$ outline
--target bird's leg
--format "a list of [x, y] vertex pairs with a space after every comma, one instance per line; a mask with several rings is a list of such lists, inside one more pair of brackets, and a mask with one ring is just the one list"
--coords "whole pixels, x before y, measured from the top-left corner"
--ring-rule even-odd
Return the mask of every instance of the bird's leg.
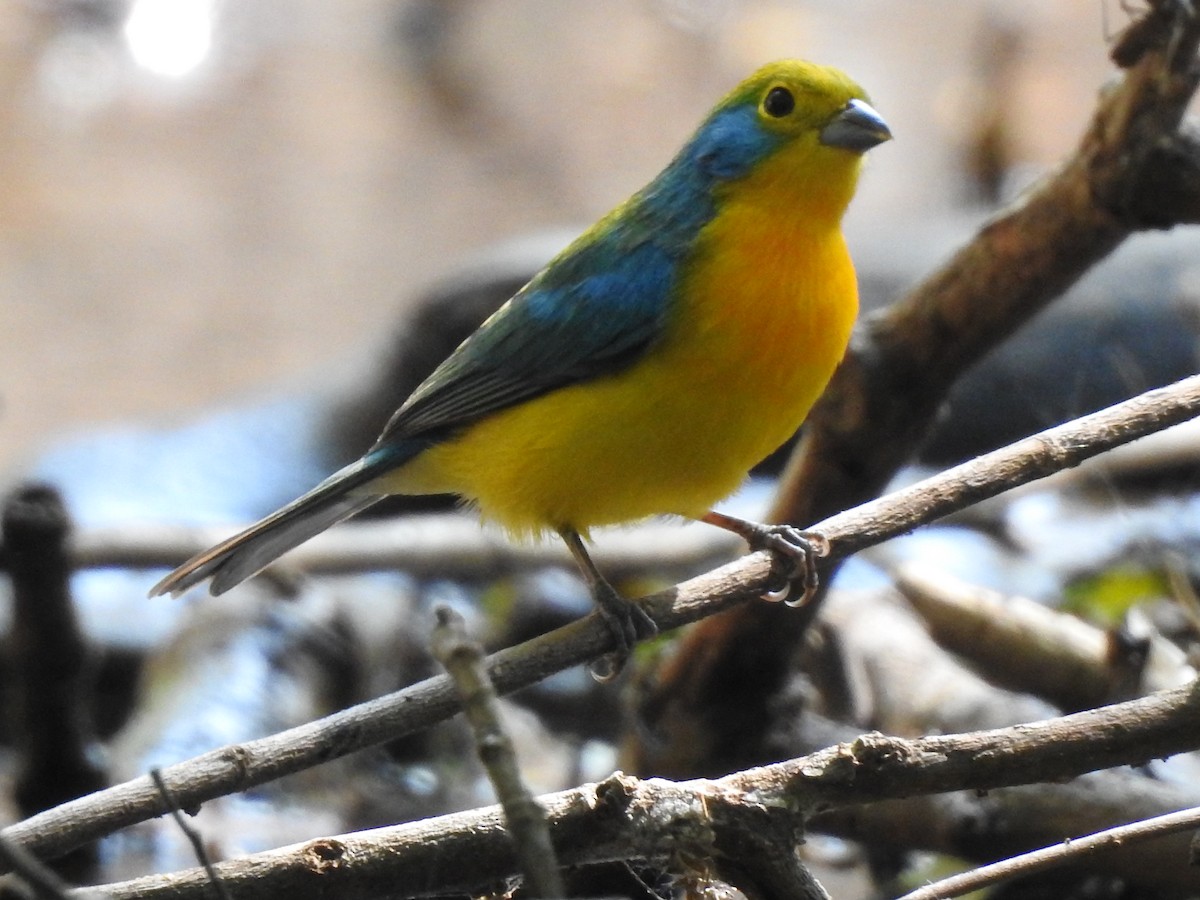
[[601, 615], [611, 630], [617, 646], [615, 651], [591, 666], [592, 675], [599, 681], [609, 681], [621, 671], [633, 648], [639, 640], [657, 635], [657, 625], [641, 607], [621, 596], [600, 573], [587, 552], [580, 535], [572, 529], [562, 528], [559, 533], [576, 561]]
[[[798, 584], [804, 589], [799, 599], [785, 601], [790, 605], [798, 606], [807, 603], [816, 592], [818, 585], [817, 560], [829, 554], [829, 540], [820, 532], [807, 532], [790, 525], [770, 525], [746, 520], [711, 510], [700, 519], [704, 522], [728, 530], [742, 537], [753, 550], [767, 550], [791, 562], [793, 571], [789, 574], [784, 596]], [[777, 599], [772, 593], [767, 599]]]

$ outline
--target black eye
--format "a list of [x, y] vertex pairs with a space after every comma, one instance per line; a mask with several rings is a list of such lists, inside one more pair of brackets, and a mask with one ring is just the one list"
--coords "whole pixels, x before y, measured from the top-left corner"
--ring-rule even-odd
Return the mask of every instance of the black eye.
[[768, 93], [763, 102], [763, 109], [769, 115], [775, 118], [781, 118], [792, 112], [795, 107], [795, 99], [791, 91], [783, 87], [774, 87]]

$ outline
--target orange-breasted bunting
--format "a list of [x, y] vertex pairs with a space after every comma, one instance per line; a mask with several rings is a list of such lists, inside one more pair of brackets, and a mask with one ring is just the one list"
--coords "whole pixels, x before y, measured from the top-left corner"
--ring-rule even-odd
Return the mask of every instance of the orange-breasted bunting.
[[711, 506], [735, 490], [752, 466], [794, 434], [843, 357], [857, 310], [857, 285], [839, 223], [856, 187], [863, 153], [892, 136], [859, 87], [839, 70], [788, 59], [763, 67], [725, 96], [659, 176], [575, 240], [453, 352], [406, 400], [365, 455], [265, 519], [186, 563], [153, 587], [152, 594], [177, 593], [211, 576], [213, 594], [225, 591], [324, 529], [390, 494], [455, 493], [517, 537], [558, 532], [565, 539], [614, 634], [618, 661], [655, 626], [640, 608], [623, 600], [594, 567], [582, 543], [590, 528], [665, 514], [701, 519], [734, 530], [758, 546], [811, 550], [797, 534], [709, 512]]

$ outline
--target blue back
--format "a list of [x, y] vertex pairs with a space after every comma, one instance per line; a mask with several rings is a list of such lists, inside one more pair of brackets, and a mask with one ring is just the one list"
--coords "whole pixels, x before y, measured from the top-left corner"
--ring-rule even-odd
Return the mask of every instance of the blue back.
[[716, 110], [663, 172], [633, 198], [576, 240], [473, 334], [413, 393], [390, 421], [370, 455], [412, 454], [413, 438], [426, 445], [441, 440], [485, 416], [556, 389], [619, 372], [646, 355], [667, 332], [675, 288], [699, 232], [717, 213], [716, 185], [744, 176], [782, 140], [759, 126], [756, 107], [747, 103]]

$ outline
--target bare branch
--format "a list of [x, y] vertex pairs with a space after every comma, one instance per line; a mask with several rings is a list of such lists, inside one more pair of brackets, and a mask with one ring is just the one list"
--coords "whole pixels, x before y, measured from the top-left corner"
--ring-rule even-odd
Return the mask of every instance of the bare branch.
[[[841, 557], [969, 505], [1200, 413], [1200, 376], [1194, 376], [994, 452], [818, 524], [817, 528], [831, 540], [832, 554]], [[224, 747], [163, 769], [163, 779], [181, 806], [188, 808], [423, 729], [461, 709], [450, 679], [441, 675], [395, 693], [261, 739]], [[70, 802], [6, 828], [1, 833], [36, 853], [51, 856], [167, 811], [160, 793], [146, 776]], [[759, 552], [640, 601], [663, 632], [764, 595], [783, 577], [770, 555]], [[488, 672], [499, 693], [508, 693], [611, 651], [612, 634], [596, 614], [488, 657]]]
[[[408, 516], [392, 520], [344, 523], [290, 552], [278, 566], [309, 573], [356, 573], [368, 570], [402, 570], [415, 576], [466, 579], [491, 579], [520, 568], [544, 565], [574, 566], [562, 543], [515, 544], [496, 529], [481, 527], [476, 517], [453, 513]], [[737, 551], [739, 539], [725, 531], [701, 526], [681, 527], [679, 523], [652, 522], [626, 529], [603, 530], [593, 555], [596, 561], [613, 580], [648, 572], [691, 572], [727, 560]], [[152, 568], [171, 566], [227, 537], [234, 524], [229, 528], [128, 525], [79, 529], [69, 540], [70, 564], [75, 568], [107, 567]], [[0, 569], [6, 565], [0, 554]]]
[[1024, 597], [1006, 595], [960, 581], [922, 562], [903, 563], [896, 573], [896, 585], [923, 618], [932, 634], [944, 648], [969, 658], [996, 683], [1045, 697], [1065, 709], [1079, 709], [1185, 683], [1196, 677], [1196, 670], [1188, 664], [1183, 650], [1159, 634], [1147, 638], [1147, 646], [1132, 662], [1128, 653], [1120, 653], [1112, 634], [1075, 616], [1058, 611]]
[[498, 697], [487, 675], [482, 647], [469, 639], [462, 616], [445, 606], [438, 608], [432, 645], [433, 653], [454, 681], [475, 738], [476, 748], [502, 807], [529, 895], [538, 898], [560, 898], [566, 895], [544, 813], [523, 781], [511, 740], [501, 725]]
[[[1074, 837], [1200, 805], [1200, 792], [1189, 784], [1164, 781], [1125, 767], [1089, 773], [1064, 782], [1044, 782], [981, 792], [972, 791], [932, 794], [838, 809], [815, 817], [808, 823], [812, 831], [831, 834], [866, 845], [883, 854], [923, 851], [986, 864]], [[1075, 874], [1114, 877], [1148, 891], [1195, 887], [1195, 871], [1187, 864], [1190, 836], [1182, 833], [1075, 862]], [[1183, 759], [1177, 768], [1187, 771], [1193, 761]]]
[[[736, 862], [750, 840], [771, 841], [774, 853], [788, 853], [807, 815], [820, 810], [946, 790], [987, 790], [1025, 782], [1066, 779], [1091, 770], [1174, 754], [1200, 745], [1200, 733], [1191, 727], [1200, 711], [1200, 686], [1188, 685], [1141, 699], [1057, 719], [982, 732], [907, 740], [873, 734], [797, 759], [712, 780], [679, 782], [614, 775], [603, 782], [541, 797], [564, 865], [618, 859], [662, 859], [681, 852]], [[250, 900], [285, 895], [310, 896], [318, 889], [348, 900], [382, 896], [402, 884], [410, 895], [476, 889], [514, 874], [515, 862], [499, 809], [494, 807], [302, 844], [219, 864], [217, 870], [236, 896]], [[208, 879], [201, 868], [105, 886], [114, 898], [204, 898]]]
[[163, 781], [160, 770], [155, 768], [148, 773], [168, 806], [172, 820], [184, 835], [193, 849], [194, 854], [204, 870], [220, 900], [232, 900], [228, 890], [215, 871], [200, 833], [188, 823], [174, 798]]
[[1015, 877], [1024, 876], [1069, 863], [1103, 850], [1129, 846], [1133, 844], [1200, 827], [1200, 808], [1191, 808], [1069, 840], [950, 877], [905, 894], [900, 900], [944, 900], [984, 888]]
[[[60, 495], [50, 486], [34, 483], [19, 488], [5, 500], [0, 518], [0, 532], [9, 560], [13, 597], [13, 617], [9, 642], [17, 701], [11, 711], [19, 756], [15, 790], [19, 808], [27, 814], [45, 809], [63, 801], [95, 790], [108, 782], [88, 749], [92, 736], [86, 711], [91, 686], [87, 643], [78, 623], [69, 582], [70, 568], [64, 546], [71, 526]], [[95, 861], [77, 860], [77, 868], [87, 870]]]
[[45, 866], [42, 862], [18, 845], [0, 836], [0, 860], [25, 883], [39, 900], [67, 900], [72, 897], [76, 900], [108, 900], [108, 895], [99, 889], [89, 889], [72, 892], [71, 886], [64, 881], [53, 871]]

